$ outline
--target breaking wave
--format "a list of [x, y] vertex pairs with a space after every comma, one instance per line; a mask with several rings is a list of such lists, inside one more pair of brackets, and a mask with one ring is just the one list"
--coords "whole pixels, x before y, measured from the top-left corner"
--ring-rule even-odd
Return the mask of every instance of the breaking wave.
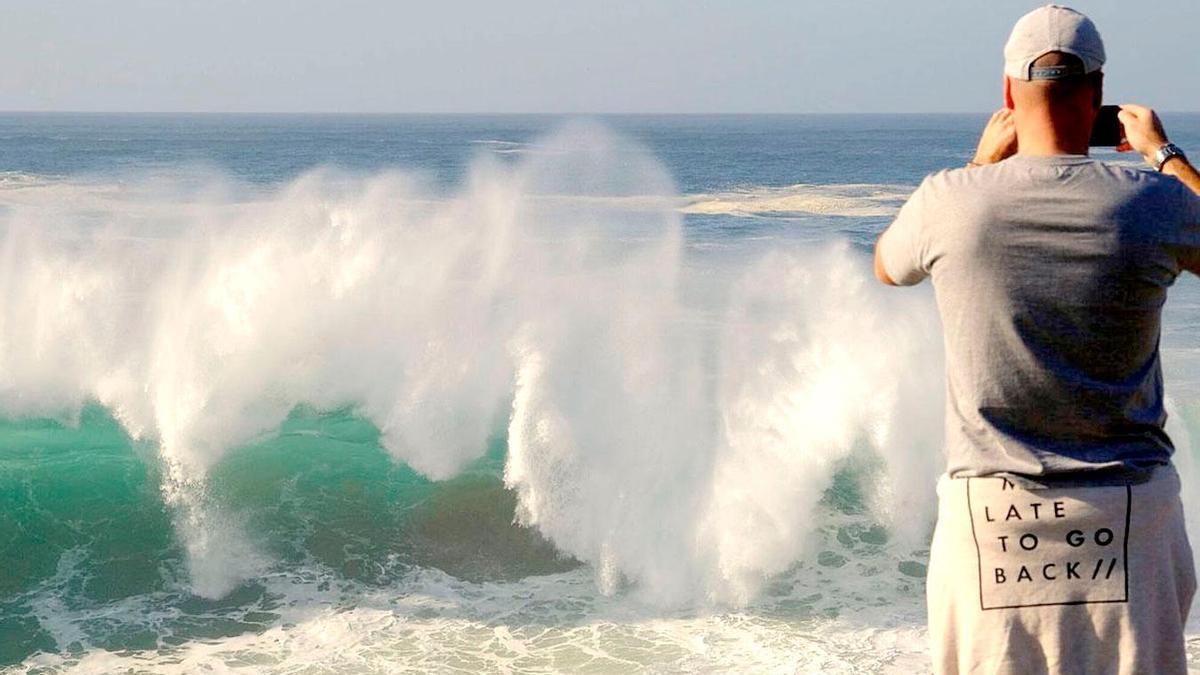
[[[598, 127], [580, 126], [541, 141], [544, 152], [508, 167], [481, 159], [456, 195], [435, 195], [410, 176], [311, 174], [269, 195], [245, 195], [221, 181], [190, 192], [169, 184], [135, 184], [61, 200], [62, 185], [9, 203], [0, 270], [0, 402], [10, 417], [75, 415], [92, 400], [111, 412], [131, 437], [153, 443], [161, 466], [161, 490], [187, 554], [193, 590], [217, 598], [264, 570], [269, 561], [209, 497], [209, 472], [229, 450], [276, 430], [297, 405], [352, 409], [379, 429], [381, 444], [394, 458], [433, 480], [447, 479], [484, 453], [490, 434], [507, 425], [504, 482], [516, 495], [518, 520], [545, 535], [559, 551], [591, 564], [601, 587], [613, 591], [626, 582], [663, 603], [698, 597], [745, 602], [764, 581], [801, 557], [814, 526], [814, 509], [840, 463], [856, 452], [880, 454], [878, 513], [930, 513], [928, 493], [939, 459], [939, 411], [938, 345], [927, 297], [882, 301], [859, 257], [843, 244], [815, 253], [775, 251], [730, 279], [726, 304], [685, 304], [682, 227], [670, 178], [653, 156]], [[716, 319], [697, 329], [696, 311]], [[918, 374], [905, 364], [933, 364]]]

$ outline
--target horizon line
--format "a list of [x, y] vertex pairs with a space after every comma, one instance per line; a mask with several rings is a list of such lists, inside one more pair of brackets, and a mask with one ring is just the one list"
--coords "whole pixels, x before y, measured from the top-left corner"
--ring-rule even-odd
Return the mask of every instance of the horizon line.
[[[510, 111], [498, 112], [476, 111], [268, 111], [166, 110], [82, 110], [66, 109], [58, 110], [24, 109], [0, 110], [0, 115], [213, 115], [284, 116], [288, 115], [333, 116], [556, 116], [776, 116], [830, 116], [841, 115], [852, 116], [915, 115], [978, 115], [991, 114], [994, 110], [912, 111], [710, 111], [705, 112], [687, 111], [578, 111], [558, 112], [536, 111]], [[1163, 114], [1198, 114], [1200, 110], [1155, 110]]]

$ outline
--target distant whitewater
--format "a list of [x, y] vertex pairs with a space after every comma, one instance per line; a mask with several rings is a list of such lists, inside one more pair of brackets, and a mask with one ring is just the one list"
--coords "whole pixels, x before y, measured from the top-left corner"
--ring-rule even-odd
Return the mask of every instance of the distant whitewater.
[[[643, 145], [598, 124], [574, 123], [537, 138], [475, 140], [476, 152], [451, 182], [419, 170], [327, 168], [280, 180], [250, 180], [189, 160], [151, 171], [10, 171], [0, 176], [0, 496], [0, 664], [13, 672], [388, 670], [433, 671], [910, 671], [924, 668], [923, 587], [942, 432], [941, 335], [929, 291], [889, 292], [874, 283], [864, 245], [910, 190], [900, 181], [707, 186], [682, 197], [670, 170]], [[1186, 395], [1171, 404], [1182, 473], [1193, 484], [1189, 430], [1196, 400]], [[1168, 350], [1168, 365], [1190, 374], [1188, 347]], [[1195, 325], [1190, 313], [1170, 325]]]

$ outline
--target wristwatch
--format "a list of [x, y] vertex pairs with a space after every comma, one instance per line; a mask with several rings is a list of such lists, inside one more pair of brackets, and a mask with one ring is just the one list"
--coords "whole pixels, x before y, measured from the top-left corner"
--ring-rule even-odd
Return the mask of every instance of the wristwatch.
[[1153, 163], [1156, 170], [1161, 172], [1166, 162], [1175, 157], [1179, 157], [1186, 160], [1186, 157], [1182, 149], [1172, 143], [1169, 142], [1162, 145], [1155, 153], [1153, 159]]

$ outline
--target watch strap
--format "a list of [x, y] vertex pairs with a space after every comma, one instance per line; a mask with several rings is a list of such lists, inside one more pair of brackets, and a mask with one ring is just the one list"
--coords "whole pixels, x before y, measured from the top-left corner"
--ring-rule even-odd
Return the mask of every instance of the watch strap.
[[1181, 148], [1169, 142], [1162, 145], [1156, 152], [1154, 156], [1154, 166], [1157, 171], [1161, 171], [1166, 162], [1175, 157], [1187, 158]]

